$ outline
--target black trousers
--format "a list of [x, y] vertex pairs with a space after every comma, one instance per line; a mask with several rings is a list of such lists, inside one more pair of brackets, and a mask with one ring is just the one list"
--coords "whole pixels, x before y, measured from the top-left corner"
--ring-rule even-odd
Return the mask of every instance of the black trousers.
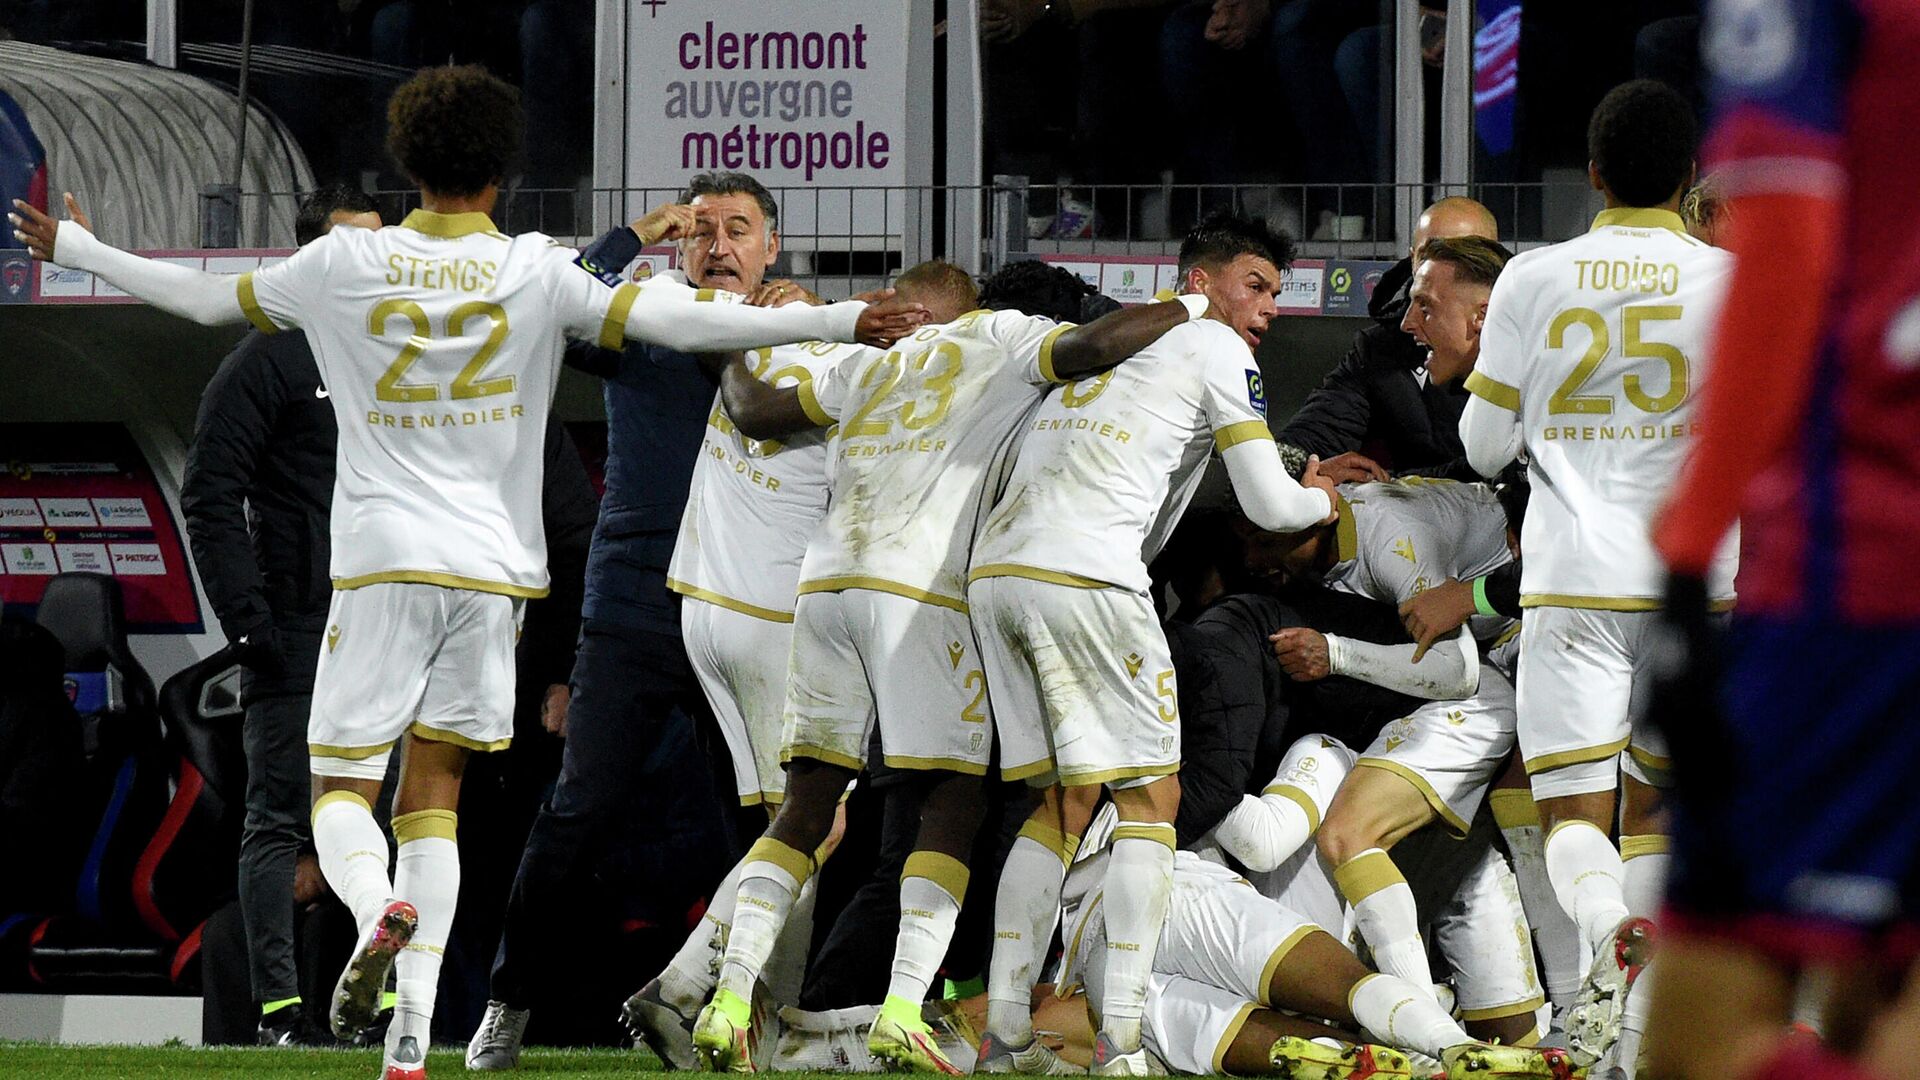
[[677, 710], [690, 717], [705, 717], [708, 710], [679, 638], [611, 623], [590, 622], [584, 625], [574, 671], [565, 743], [558, 780], [534, 822], [510, 893], [490, 983], [491, 997], [515, 1008], [531, 1008], [575, 962], [565, 945], [580, 893], [610, 847], [630, 824], [628, 812], [643, 791], [656, 797], [665, 789], [705, 790], [706, 776], [691, 784], [683, 773], [689, 762], [656, 760], [663, 734]]
[[247, 952], [251, 990], [256, 1003], [275, 1002], [300, 995], [295, 949], [293, 889], [297, 860], [310, 832], [310, 765], [307, 734], [311, 697], [311, 672], [317, 661], [321, 634], [282, 630], [280, 644], [289, 671], [304, 669], [304, 677], [273, 678], [249, 676], [242, 738], [247, 767], [244, 822], [238, 865], [238, 896], [248, 944]]

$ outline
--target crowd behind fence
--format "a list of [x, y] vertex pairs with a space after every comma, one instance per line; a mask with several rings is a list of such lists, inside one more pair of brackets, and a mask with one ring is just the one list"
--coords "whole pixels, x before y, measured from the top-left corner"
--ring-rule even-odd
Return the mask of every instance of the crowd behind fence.
[[[1014, 259], [1070, 255], [1173, 257], [1187, 229], [1208, 214], [1224, 210], [1259, 217], [1295, 237], [1301, 258], [1393, 261], [1405, 255], [1412, 222], [1425, 205], [1447, 194], [1468, 194], [1491, 208], [1510, 247], [1523, 249], [1568, 238], [1587, 228], [1600, 203], [1581, 174], [1534, 183], [1489, 183], [1464, 186], [1373, 184], [1313, 185], [1250, 184], [1036, 185], [1021, 177], [997, 177], [993, 183], [968, 186], [815, 187], [771, 189], [780, 207], [781, 253], [774, 271], [825, 295], [850, 294], [878, 286], [905, 267], [936, 256], [985, 274]], [[511, 187], [504, 190], [494, 220], [507, 232], [541, 231], [569, 243], [584, 244], [603, 231], [680, 197], [675, 189], [590, 189]], [[397, 222], [420, 204], [417, 191], [383, 190], [372, 193], [387, 223]], [[243, 212], [251, 219], [275, 200], [297, 203], [299, 192], [243, 193]], [[270, 238], [271, 246], [293, 246], [290, 235]]]

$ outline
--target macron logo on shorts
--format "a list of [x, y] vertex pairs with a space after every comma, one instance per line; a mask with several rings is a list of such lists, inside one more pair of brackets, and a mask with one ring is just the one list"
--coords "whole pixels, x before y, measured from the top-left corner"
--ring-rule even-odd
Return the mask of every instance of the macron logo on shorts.
[[1248, 368], [1245, 372], [1249, 404], [1257, 413], [1263, 417], [1267, 416], [1267, 404], [1264, 392], [1264, 384], [1260, 371]]

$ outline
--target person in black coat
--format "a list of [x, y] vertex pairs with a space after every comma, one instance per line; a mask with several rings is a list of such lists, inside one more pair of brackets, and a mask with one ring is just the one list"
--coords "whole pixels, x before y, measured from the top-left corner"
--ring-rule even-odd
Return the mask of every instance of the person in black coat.
[[[180, 494], [194, 561], [223, 632], [242, 663], [243, 744], [249, 768], [238, 880], [253, 995], [261, 1010], [258, 1039], [281, 1045], [316, 1035], [303, 1021], [294, 940], [294, 881], [298, 858], [309, 841], [309, 762], [306, 732], [314, 676], [331, 595], [329, 525], [336, 466], [337, 424], [304, 333], [250, 333], [223, 362], [204, 391]], [[549, 420], [543, 505], [553, 586], [549, 598], [529, 604], [518, 657], [524, 678], [547, 679], [540, 691], [550, 727], [559, 725], [578, 627], [587, 545], [597, 505], [578, 453], [557, 420]], [[371, 198], [353, 189], [334, 186], [304, 199], [296, 221], [296, 239], [303, 245], [339, 224], [380, 228]]]
[[1460, 385], [1437, 385], [1425, 375], [1427, 350], [1401, 329], [1417, 254], [1428, 238], [1478, 236], [1497, 241], [1499, 229], [1490, 211], [1471, 199], [1452, 196], [1429, 206], [1417, 220], [1409, 256], [1385, 272], [1369, 303], [1370, 323], [1355, 335], [1351, 349], [1276, 436], [1284, 461], [1297, 477], [1311, 454], [1321, 457], [1320, 473], [1338, 483], [1384, 479], [1391, 473], [1474, 481], [1481, 479], [1466, 460], [1457, 429], [1467, 394]]

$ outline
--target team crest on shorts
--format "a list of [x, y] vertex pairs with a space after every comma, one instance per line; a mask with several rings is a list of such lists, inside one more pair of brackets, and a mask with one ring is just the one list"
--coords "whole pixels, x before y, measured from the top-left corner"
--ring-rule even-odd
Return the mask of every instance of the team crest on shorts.
[[1263, 378], [1258, 370], [1248, 369], [1245, 372], [1249, 405], [1264, 418], [1267, 414], [1267, 404], [1265, 396]]

